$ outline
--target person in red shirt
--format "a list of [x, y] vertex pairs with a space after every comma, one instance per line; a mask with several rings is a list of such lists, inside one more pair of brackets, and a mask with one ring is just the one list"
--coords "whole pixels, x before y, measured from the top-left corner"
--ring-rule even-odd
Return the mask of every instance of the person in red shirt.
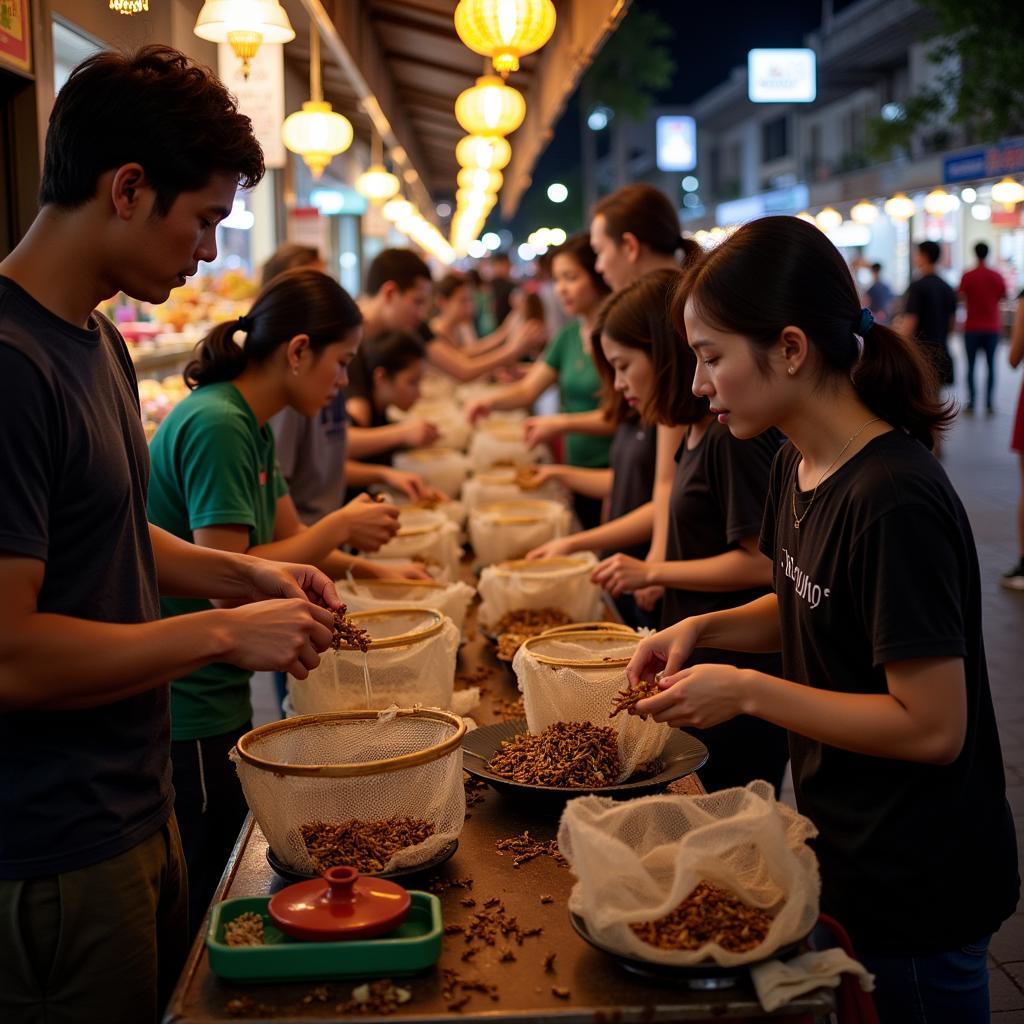
[[979, 242], [973, 247], [978, 261], [977, 267], [963, 275], [958, 290], [966, 305], [966, 316], [964, 335], [967, 358], [967, 373], [969, 400], [965, 411], [974, 412], [976, 397], [974, 366], [978, 351], [984, 351], [987, 360], [986, 401], [987, 412], [991, 415], [994, 411], [993, 401], [996, 352], [1002, 325], [999, 304], [1006, 296], [1006, 286], [1002, 275], [985, 264], [990, 248], [985, 242]]

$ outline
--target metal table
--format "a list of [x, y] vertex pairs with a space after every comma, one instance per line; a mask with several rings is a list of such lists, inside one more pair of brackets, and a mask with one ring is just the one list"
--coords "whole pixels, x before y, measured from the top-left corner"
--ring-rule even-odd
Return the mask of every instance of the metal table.
[[[541, 926], [541, 935], [485, 948], [466, 963], [461, 957], [468, 948], [463, 934], [445, 935], [443, 956], [436, 969], [395, 983], [412, 991], [412, 998], [390, 1016], [340, 1014], [336, 1007], [350, 999], [354, 982], [237, 985], [221, 981], [210, 972], [205, 949], [205, 927], [200, 931], [167, 1010], [164, 1024], [192, 1024], [253, 1018], [279, 1023], [347, 1019], [407, 1023], [460, 1018], [494, 1024], [531, 1021], [564, 1024], [765, 1019], [807, 1022], [827, 1015], [835, 1007], [831, 991], [821, 990], [794, 1001], [781, 1014], [765, 1015], [746, 979], [730, 989], [700, 990], [634, 975], [577, 936], [565, 908], [573, 880], [570, 870], [544, 855], [514, 868], [510, 854], [498, 855], [495, 841], [529, 830], [532, 838], [546, 840], [556, 837], [558, 810], [536, 810], [488, 789], [480, 791], [483, 799], [468, 808], [466, 824], [456, 856], [420, 885], [441, 888], [446, 881], [472, 879], [472, 889], [450, 887], [441, 894], [446, 925], [467, 922], [491, 897], [498, 897], [524, 930]], [[272, 893], [286, 885], [270, 868], [265, 857], [267, 844], [258, 826], [249, 820], [242, 831], [213, 900]], [[477, 634], [470, 618], [459, 673], [470, 673], [482, 666], [493, 669], [481, 707], [473, 716], [483, 725], [501, 720], [498, 703], [519, 697], [510, 670], [494, 659], [490, 644]], [[497, 999], [475, 992], [463, 1008], [452, 1012], [442, 990], [442, 969], [454, 969], [467, 981], [480, 980], [497, 986]], [[699, 782], [692, 776], [674, 785], [701, 793]], [[510, 946], [517, 959], [500, 961], [500, 953]], [[545, 970], [545, 958], [556, 953], [552, 970]], [[462, 905], [465, 899], [475, 900], [475, 908]]]

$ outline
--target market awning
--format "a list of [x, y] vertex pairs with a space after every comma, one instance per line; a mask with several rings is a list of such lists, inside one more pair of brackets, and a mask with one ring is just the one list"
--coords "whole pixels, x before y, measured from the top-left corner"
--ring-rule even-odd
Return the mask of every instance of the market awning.
[[[367, 136], [371, 116], [399, 173], [422, 209], [431, 209], [432, 201], [454, 194], [458, 169], [453, 148], [463, 133], [454, 116], [454, 98], [484, 72], [484, 59], [465, 47], [456, 34], [453, 17], [456, 0], [285, 0], [299, 37], [285, 49], [287, 60], [308, 62], [308, 44], [302, 27], [311, 15], [318, 20], [323, 37], [323, 78], [325, 98], [352, 121], [358, 135]], [[502, 211], [510, 217], [530, 183], [533, 167], [549, 141], [554, 124], [590, 62], [624, 15], [630, 0], [555, 0], [558, 18], [554, 36], [540, 52], [526, 57], [509, 81], [527, 98], [527, 119], [510, 140], [514, 152], [501, 195]]]

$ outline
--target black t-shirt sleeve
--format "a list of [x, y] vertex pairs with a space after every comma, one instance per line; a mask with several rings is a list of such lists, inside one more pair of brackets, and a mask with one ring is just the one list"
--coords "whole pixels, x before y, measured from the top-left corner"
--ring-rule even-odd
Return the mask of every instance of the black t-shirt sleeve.
[[920, 316], [921, 311], [921, 289], [919, 286], [919, 281], [915, 281], [910, 284], [905, 294], [905, 312], [910, 315]]
[[56, 468], [56, 449], [49, 432], [59, 420], [49, 389], [42, 374], [26, 357], [8, 345], [0, 344], [0, 463], [3, 467], [4, 497], [0, 504], [0, 551], [46, 560], [49, 546], [49, 509]]
[[852, 546], [849, 567], [851, 592], [857, 595], [875, 666], [906, 659], [926, 657], [966, 657], [967, 648], [964, 617], [963, 546], [952, 525], [943, 519], [941, 512], [924, 504], [907, 504], [892, 508], [867, 527]]
[[713, 432], [708, 439], [711, 443], [708, 453], [710, 478], [722, 513], [727, 541], [736, 545], [743, 537], [759, 536], [762, 528], [773, 450], [767, 439], [758, 437], [750, 440], [736, 440], [729, 431]]

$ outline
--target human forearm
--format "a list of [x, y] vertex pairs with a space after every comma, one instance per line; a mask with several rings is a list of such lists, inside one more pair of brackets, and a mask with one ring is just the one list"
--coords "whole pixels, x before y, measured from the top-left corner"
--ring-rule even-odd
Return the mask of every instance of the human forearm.
[[205, 664], [226, 658], [232, 647], [228, 613], [217, 610], [137, 624], [104, 623], [45, 613], [30, 614], [0, 642], [0, 709], [9, 710], [33, 708], [64, 709], [102, 705], [137, 694], [186, 675]]
[[611, 436], [615, 431], [616, 425], [604, 415], [600, 409], [577, 413], [564, 413], [559, 415], [562, 425], [562, 433], [569, 433], [584, 434], [590, 436]]
[[325, 561], [329, 555], [348, 540], [350, 531], [343, 518], [336, 513], [330, 513], [311, 525], [300, 527], [294, 534], [249, 549], [249, 554], [259, 558], [287, 562], [310, 563], [325, 571]]
[[677, 589], [717, 593], [749, 589], [771, 585], [771, 563], [758, 553], [751, 553], [742, 549], [735, 549], [713, 557], [680, 561], [668, 561], [660, 560], [648, 562], [648, 578], [644, 585], [660, 585]]
[[196, 597], [233, 600], [247, 597], [251, 590], [251, 581], [246, 573], [251, 556], [200, 546], [183, 540], [151, 524], [149, 531], [158, 573], [158, 584], [161, 595], [172, 597]]
[[602, 499], [610, 495], [612, 484], [612, 471], [608, 469], [596, 469], [564, 465], [544, 467], [544, 473], [550, 479], [557, 480], [574, 492], [591, 498]]
[[355, 460], [391, 451], [405, 446], [407, 429], [402, 422], [375, 427], [361, 427], [350, 424], [347, 431], [348, 447], [348, 454]]
[[694, 617], [686, 621], [694, 625], [697, 638], [696, 646], [755, 653], [778, 652], [782, 646], [776, 594], [772, 593], [735, 608]]
[[565, 540], [571, 542], [571, 551], [587, 551], [616, 550], [638, 544], [649, 538], [653, 514], [653, 508], [650, 502], [625, 515], [594, 528], [573, 535]]
[[346, 483], [350, 486], [356, 488], [364, 488], [371, 485], [385, 482], [388, 467], [372, 463], [365, 463], [349, 459], [346, 463]]
[[919, 717], [892, 694], [857, 694], [831, 691], [792, 682], [747, 669], [739, 673], [739, 684], [743, 689], [742, 710], [813, 740], [864, 755], [935, 764], [951, 763], [959, 752], [963, 741], [946, 724]]

